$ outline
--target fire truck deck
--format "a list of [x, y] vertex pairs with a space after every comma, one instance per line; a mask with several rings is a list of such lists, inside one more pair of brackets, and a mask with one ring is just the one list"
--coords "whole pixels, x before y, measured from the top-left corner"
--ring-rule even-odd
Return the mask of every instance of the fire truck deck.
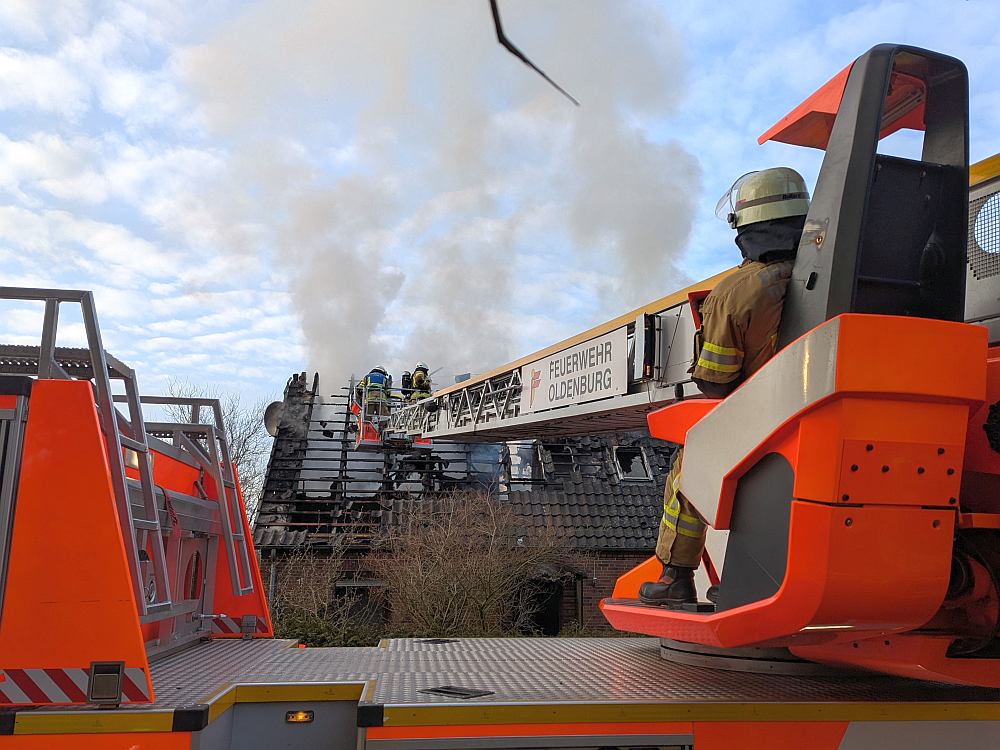
[[[573, 724], [580, 727], [577, 740], [591, 731], [605, 743], [612, 736], [628, 736], [631, 744], [674, 742], [680, 746], [693, 744], [691, 728], [695, 722], [789, 722], [819, 726], [837, 722], [889, 728], [895, 741], [906, 741], [908, 730], [923, 738], [947, 726], [951, 743], [963, 726], [976, 727], [976, 741], [982, 743], [984, 729], [1000, 738], [1000, 690], [927, 683], [860, 672], [819, 675], [790, 675], [721, 670], [663, 660], [656, 638], [609, 638], [555, 639], [391, 639], [374, 647], [298, 648], [292, 640], [214, 640], [157, 661], [151, 668], [156, 700], [150, 708], [59, 708], [23, 709], [8, 715], [9, 733], [22, 734], [138, 732], [199, 732], [209, 748], [213, 725], [224, 724], [231, 709], [245, 703], [280, 710], [301, 706], [320, 707], [317, 730], [364, 738], [364, 747], [395, 748], [443, 747], [449, 738], [518, 735], [544, 736]], [[471, 692], [469, 698], [426, 691], [438, 688]]]

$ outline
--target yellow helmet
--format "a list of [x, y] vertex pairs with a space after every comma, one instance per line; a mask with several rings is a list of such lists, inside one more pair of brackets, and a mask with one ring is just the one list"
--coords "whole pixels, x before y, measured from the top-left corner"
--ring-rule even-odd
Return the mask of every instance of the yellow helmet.
[[720, 218], [725, 218], [733, 229], [762, 221], [806, 215], [809, 204], [809, 194], [802, 176], [795, 170], [785, 167], [778, 167], [748, 173], [740, 177], [723, 196], [717, 205], [716, 212]]

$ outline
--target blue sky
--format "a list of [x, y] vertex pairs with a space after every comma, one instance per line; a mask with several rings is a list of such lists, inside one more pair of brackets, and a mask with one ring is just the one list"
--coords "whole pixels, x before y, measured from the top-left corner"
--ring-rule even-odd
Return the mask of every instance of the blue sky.
[[[292, 371], [319, 368], [331, 391], [349, 373], [382, 362], [398, 372], [420, 357], [446, 374], [487, 368], [566, 336], [728, 266], [739, 258], [727, 227], [713, 216], [714, 203], [736, 176], [778, 163], [798, 168], [812, 185], [822, 154], [779, 144], [757, 145], [755, 137], [855, 57], [878, 42], [900, 42], [933, 48], [962, 58], [970, 69], [973, 159], [1000, 153], [999, 3], [982, 1], [701, 3], [501, 0], [509, 36], [583, 103], [576, 109], [495, 44], [486, 2], [191, 1], [7, 0], [0, 5], [0, 284], [94, 289], [108, 349], [137, 368], [144, 391], [162, 390], [171, 377], [256, 395], [277, 394]], [[0, 305], [0, 340], [22, 343], [38, 340], [39, 309]], [[61, 343], [78, 344], [82, 326], [67, 314]], [[902, 134], [898, 146], [905, 151], [915, 140]]]

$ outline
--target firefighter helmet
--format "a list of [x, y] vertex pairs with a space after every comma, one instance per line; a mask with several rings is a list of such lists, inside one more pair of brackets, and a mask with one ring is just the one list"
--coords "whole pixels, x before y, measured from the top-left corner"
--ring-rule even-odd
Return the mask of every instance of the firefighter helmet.
[[808, 212], [809, 194], [802, 176], [795, 170], [784, 166], [746, 173], [737, 179], [719, 201], [716, 208], [716, 215], [725, 219], [733, 229], [758, 222], [803, 215]]
[[370, 372], [377, 372], [382, 374], [388, 376], [388, 372], [385, 366], [380, 365], [373, 368]]
[[414, 373], [422, 371], [425, 375], [429, 373], [429, 367], [426, 363], [422, 362], [418, 362], [414, 368]]

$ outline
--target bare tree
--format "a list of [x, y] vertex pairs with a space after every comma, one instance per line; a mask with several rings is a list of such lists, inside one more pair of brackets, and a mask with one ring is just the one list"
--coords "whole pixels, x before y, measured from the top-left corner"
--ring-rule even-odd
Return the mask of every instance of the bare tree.
[[430, 500], [416, 501], [403, 509], [397, 523], [380, 542], [378, 551], [368, 560], [372, 570], [385, 582], [393, 629], [415, 636], [488, 636], [521, 634], [531, 629], [535, 583], [558, 577], [571, 558], [567, 545], [553, 530], [526, 530], [507, 504], [487, 493], [458, 493]]
[[[184, 398], [216, 398], [220, 401], [223, 420], [222, 426], [238, 476], [251, 525], [255, 519], [261, 496], [266, 472], [266, 465], [271, 446], [271, 439], [264, 428], [263, 413], [270, 400], [261, 398], [247, 404], [239, 393], [224, 391], [217, 387], [198, 386], [189, 381], [173, 379], [168, 386], [169, 395]], [[191, 417], [190, 410], [186, 407], [174, 405], [165, 407], [168, 416], [174, 421], [189, 421]], [[215, 418], [206, 410], [202, 410], [202, 418], [212, 422]]]

